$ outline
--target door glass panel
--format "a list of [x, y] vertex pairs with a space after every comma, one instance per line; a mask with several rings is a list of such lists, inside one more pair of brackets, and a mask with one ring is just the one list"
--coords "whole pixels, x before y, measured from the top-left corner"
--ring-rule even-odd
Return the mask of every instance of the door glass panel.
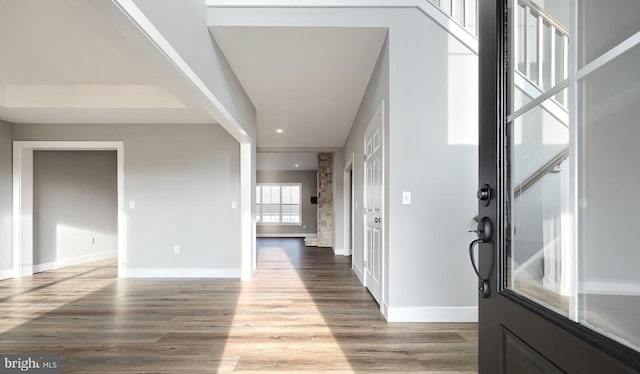
[[515, 17], [514, 21], [511, 26], [515, 28], [514, 33], [515, 43], [514, 50], [515, 48], [516, 64], [515, 69], [522, 74], [526, 74], [525, 49], [523, 46], [525, 45], [525, 15], [526, 9], [522, 4], [518, 3], [518, 5], [514, 11]]
[[526, 12], [526, 35], [525, 46], [527, 58], [525, 69], [528, 69], [527, 76], [528, 79], [539, 86], [538, 81], [539, 53], [538, 46], [539, 26], [538, 21], [540, 17], [538, 13], [533, 11], [529, 7]]
[[467, 1], [461, 0], [453, 0], [452, 3], [453, 6], [452, 11], [452, 15], [451, 15], [454, 20], [461, 25], [464, 25], [464, 10], [465, 2]]
[[472, 34], [477, 35], [477, 18], [478, 14], [477, 9], [477, 0], [467, 0], [465, 6], [466, 10], [465, 21], [465, 26]]
[[578, 45], [579, 50], [578, 54], [580, 66], [584, 66], [640, 30], [640, 0], [619, 0], [613, 1], [587, 0], [578, 2], [579, 10], [578, 9], [581, 41]]
[[[503, 287], [626, 345], [640, 351], [640, 242], [637, 236], [640, 225], [640, 102], [640, 45], [619, 44], [640, 31], [640, 0], [624, 0], [609, 2], [592, 0], [574, 1], [576, 12], [568, 12], [571, 1], [513, 0], [511, 9], [508, 60], [512, 62], [508, 92], [511, 112], [504, 132], [505, 164], [503, 204], [505, 263], [501, 264], [506, 274]], [[578, 33], [572, 36], [568, 27], [570, 13], [575, 13]], [[580, 66], [599, 58], [602, 65], [593, 70], [580, 70]], [[614, 59], [602, 54], [614, 48], [622, 54]]]
[[583, 96], [582, 105], [579, 110], [584, 143], [580, 165], [581, 179], [580, 213], [582, 218], [579, 252], [581, 260], [579, 305], [581, 322], [599, 331], [636, 347], [640, 347], [640, 244], [637, 233], [640, 227], [640, 145], [640, 68], [640, 46], [636, 46], [619, 57], [586, 77], [579, 85], [579, 91]]
[[[562, 83], [567, 77], [567, 54], [569, 39], [569, 0], [546, 1], [538, 0], [513, 0], [511, 14], [511, 59], [512, 63], [511, 70], [512, 89], [510, 113], [513, 113], [548, 90]], [[562, 106], [566, 105], [566, 97], [558, 94], [554, 99]]]
[[[556, 30], [554, 33], [554, 47], [555, 52], [553, 60], [554, 82], [554, 86], [559, 84], [563, 81], [568, 78], [568, 45], [569, 41], [567, 36]], [[555, 96], [556, 101], [565, 107], [567, 103], [566, 92], [565, 90], [564, 94], [559, 94]]]
[[568, 239], [570, 235], [570, 187], [569, 132], [567, 120], [556, 118], [550, 109], [558, 105], [549, 99], [514, 120], [509, 128], [511, 141], [510, 150], [510, 171], [509, 182], [512, 200], [510, 218], [511, 222], [507, 266], [507, 287], [564, 315], [569, 316], [572, 275], [570, 268], [574, 266]]
[[554, 61], [553, 48], [553, 33], [552, 27], [546, 20], [543, 22], [541, 50], [542, 52], [541, 60], [542, 64], [541, 79], [542, 77], [540, 87], [545, 90], [549, 89], [555, 85], [552, 76], [552, 66]]

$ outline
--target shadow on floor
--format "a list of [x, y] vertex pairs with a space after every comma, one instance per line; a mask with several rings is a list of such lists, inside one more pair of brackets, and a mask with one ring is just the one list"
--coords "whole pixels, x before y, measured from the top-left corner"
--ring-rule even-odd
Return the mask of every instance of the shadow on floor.
[[[322, 319], [299, 327], [314, 331], [312, 338], [317, 344], [334, 342], [338, 349], [327, 357], [313, 348], [313, 343], [305, 356], [311, 359], [293, 366], [306, 370], [347, 370], [364, 373], [375, 371], [384, 372], [419, 372], [440, 371], [473, 372], [477, 371], [477, 324], [447, 324], [387, 323], [382, 316], [378, 305], [351, 270], [351, 257], [335, 256], [330, 248], [305, 247], [302, 239], [260, 239], [258, 243], [259, 251], [259, 272], [286, 273], [287, 269], [283, 267], [284, 261], [278, 257], [285, 255], [292, 269], [304, 286], [304, 293], [283, 282], [282, 288], [293, 292], [290, 297], [293, 304], [312, 304], [313, 308], [292, 308], [293, 313], [312, 315], [316, 311]], [[261, 282], [257, 276], [255, 282]]]
[[0, 296], [12, 293], [3, 304], [0, 340], [0, 353], [56, 353], [62, 355], [62, 373], [175, 373], [231, 371], [237, 363], [237, 357], [224, 357], [224, 350], [236, 307], [236, 301], [242, 286], [238, 280], [211, 279], [116, 279], [117, 264], [86, 271], [91, 265], [72, 267], [35, 275], [31, 278], [0, 282]]

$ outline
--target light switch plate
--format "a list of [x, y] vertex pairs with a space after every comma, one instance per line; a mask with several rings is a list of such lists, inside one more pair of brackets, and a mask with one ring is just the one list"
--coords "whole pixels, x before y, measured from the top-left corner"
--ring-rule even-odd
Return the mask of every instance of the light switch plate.
[[402, 204], [405, 205], [410, 205], [411, 203], [411, 192], [409, 191], [403, 191], [402, 194]]
[[175, 254], [179, 254], [181, 250], [179, 245], [175, 245], [174, 248], [174, 252]]
[[135, 201], [129, 201], [129, 209], [135, 209]]
[[232, 201], [231, 203], [231, 207], [232, 209], [236, 209], [237, 207], [237, 203], [236, 201]]

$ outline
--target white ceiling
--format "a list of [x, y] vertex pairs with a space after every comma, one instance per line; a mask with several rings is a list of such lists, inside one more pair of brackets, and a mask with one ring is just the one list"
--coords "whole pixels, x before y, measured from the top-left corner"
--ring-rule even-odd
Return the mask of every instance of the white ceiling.
[[0, 119], [16, 123], [214, 123], [211, 118], [167, 79], [153, 62], [148, 59], [95, 9], [88, 0], [0, 0]]
[[[210, 27], [211, 32], [256, 108], [258, 117], [258, 146], [323, 147], [343, 147], [374, 68], [387, 31], [381, 28], [269, 27]], [[278, 128], [284, 129], [284, 134], [275, 133]]]
[[[313, 170], [317, 170], [317, 153], [257, 153], [257, 162], [256, 169], [262, 171], [277, 171], [288, 170], [292, 171]], [[295, 166], [297, 163], [298, 167]]]

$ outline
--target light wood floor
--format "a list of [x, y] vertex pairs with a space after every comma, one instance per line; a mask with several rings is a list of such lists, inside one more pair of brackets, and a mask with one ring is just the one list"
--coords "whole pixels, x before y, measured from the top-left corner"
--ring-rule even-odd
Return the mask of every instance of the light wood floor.
[[235, 280], [207, 279], [116, 279], [115, 261], [104, 261], [38, 274], [30, 278], [0, 281], [0, 353], [61, 353], [63, 373], [174, 373], [325, 372], [329, 373], [476, 372], [477, 324], [387, 324], [381, 316], [377, 305], [350, 270], [350, 257], [334, 256], [330, 249], [304, 247], [300, 239], [266, 239], [259, 241], [259, 268], [254, 281], [245, 284]]

